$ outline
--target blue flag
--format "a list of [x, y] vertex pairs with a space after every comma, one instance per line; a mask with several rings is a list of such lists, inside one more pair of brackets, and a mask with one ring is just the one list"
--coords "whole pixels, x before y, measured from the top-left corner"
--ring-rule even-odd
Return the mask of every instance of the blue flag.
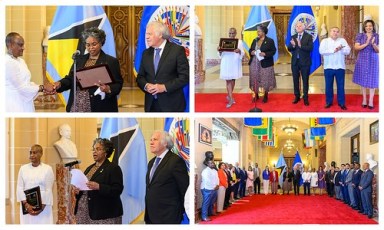
[[261, 122], [263, 121], [262, 118], [244, 118], [244, 125], [247, 126], [252, 126], [250, 127], [256, 126], [260, 126], [264, 123]]
[[[77, 50], [79, 50], [81, 54], [85, 54], [86, 50], [84, 45], [81, 41], [81, 34], [86, 28], [96, 27], [105, 31], [106, 35], [106, 41], [102, 49], [106, 53], [116, 58], [114, 39], [112, 28], [102, 6], [58, 6], [49, 31], [46, 71], [47, 77], [51, 83], [59, 80], [67, 75], [73, 63], [72, 54]], [[57, 95], [66, 106], [69, 95], [69, 90]]]
[[[303, 170], [303, 164], [300, 156], [298, 150], [295, 155], [294, 161], [293, 162], [292, 169], [296, 168], [294, 167], [297, 166], [302, 174]], [[303, 180], [301, 176], [300, 179], [300, 187], [303, 183]]]
[[325, 136], [326, 134], [326, 127], [312, 127], [310, 128], [311, 134], [312, 137], [321, 136]]
[[272, 19], [267, 6], [252, 6], [246, 22], [244, 26], [244, 31], [243, 40], [245, 52], [249, 58], [249, 54], [248, 52], [251, 46], [252, 42], [257, 36], [257, 27], [262, 24], [268, 28], [268, 32], [267, 36], [273, 39], [275, 44], [276, 50], [274, 57], [274, 62], [278, 61], [278, 44], [276, 28], [274, 21]]
[[317, 118], [317, 123], [320, 125], [333, 125], [335, 122], [335, 118], [331, 118], [330, 117], [326, 118]]
[[319, 46], [318, 29], [317, 25], [311, 6], [294, 6], [292, 10], [291, 16], [288, 25], [288, 29], [286, 39], [285, 41], [286, 47], [290, 44], [291, 37], [296, 34], [296, 22], [301, 21], [305, 26], [305, 32], [309, 33], [313, 38], [313, 49], [311, 55], [312, 64], [310, 68], [310, 75], [315, 71], [321, 66], [321, 57], [319, 51]]
[[144, 137], [135, 118], [104, 118], [101, 129], [100, 137], [110, 139], [114, 144], [115, 150], [112, 156], [112, 161], [121, 167], [123, 174], [124, 189], [121, 195], [121, 199], [123, 204], [123, 224], [129, 224], [134, 220], [144, 211], [145, 207], [146, 181], [147, 159], [146, 149]]
[[[140, 25], [138, 41], [135, 55], [134, 66], [134, 72], [136, 77], [138, 72], [139, 72], [143, 51], [149, 47], [146, 43], [145, 36], [147, 24], [152, 21], [159, 21], [167, 25], [168, 28], [171, 35], [169, 41], [176, 44], [184, 47], [186, 52], [187, 57], [189, 60], [189, 48], [190, 44], [189, 39], [190, 30], [189, 19], [190, 18], [189, 11], [189, 6], [144, 6], [142, 17]], [[186, 104], [186, 111], [184, 112], [189, 112], [189, 84], [183, 88]]]

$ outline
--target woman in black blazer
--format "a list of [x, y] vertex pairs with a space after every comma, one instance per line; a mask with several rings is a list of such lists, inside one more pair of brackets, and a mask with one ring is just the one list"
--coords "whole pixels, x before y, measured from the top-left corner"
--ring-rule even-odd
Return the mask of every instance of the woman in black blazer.
[[[92, 27], [82, 32], [82, 37], [86, 47], [88, 54], [78, 56], [76, 69], [79, 70], [88, 67], [105, 64], [109, 67], [112, 77], [113, 82], [109, 84], [100, 84], [87, 89], [81, 89], [77, 84], [76, 93], [76, 103], [73, 102], [74, 98], [73, 73], [73, 66], [72, 66], [68, 75], [64, 78], [50, 85], [45, 85], [45, 90], [49, 93], [59, 93], [70, 90], [70, 93], [66, 108], [66, 112], [118, 112], [118, 102], [117, 97], [122, 89], [123, 81], [120, 70], [119, 60], [103, 52], [101, 49], [106, 40], [106, 35], [104, 31], [95, 27]], [[95, 95], [95, 92], [100, 89], [101, 93]]]
[[249, 50], [250, 58], [249, 64], [250, 66], [250, 88], [255, 95], [252, 100], [254, 103], [258, 98], [258, 91], [264, 91], [263, 103], [266, 103], [268, 100], [268, 92], [276, 87], [276, 79], [275, 77], [273, 57], [276, 51], [274, 40], [266, 36], [268, 32], [268, 27], [261, 25], [257, 28], [258, 37], [253, 40], [251, 47]]
[[84, 173], [89, 181], [87, 184], [89, 191], [80, 191], [75, 187], [76, 199], [76, 203], [75, 212], [77, 224], [122, 224], [123, 208], [120, 196], [123, 190], [123, 175], [120, 167], [116, 164], [111, 162], [107, 159], [111, 156], [114, 150], [113, 144], [110, 140], [102, 138], [98, 138], [94, 140], [93, 149], [93, 156], [95, 163], [89, 166]]

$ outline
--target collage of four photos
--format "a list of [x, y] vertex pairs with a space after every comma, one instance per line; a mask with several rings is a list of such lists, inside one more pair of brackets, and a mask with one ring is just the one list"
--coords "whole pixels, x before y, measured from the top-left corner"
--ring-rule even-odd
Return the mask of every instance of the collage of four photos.
[[56, 5], [12, 5], [0, 3], [5, 13], [5, 91], [3, 110], [4, 138], [4, 222], [0, 226], [32, 224], [134, 224], [178, 224], [199, 226], [228, 224], [339, 225], [369, 226], [376, 229], [380, 226], [379, 215], [379, 119], [380, 115], [379, 68], [379, 5], [196, 5]]

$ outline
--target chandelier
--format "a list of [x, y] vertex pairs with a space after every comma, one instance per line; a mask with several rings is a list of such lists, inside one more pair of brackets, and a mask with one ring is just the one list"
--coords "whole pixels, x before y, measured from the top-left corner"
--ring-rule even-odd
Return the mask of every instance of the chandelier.
[[286, 142], [284, 146], [286, 149], [290, 150], [294, 148], [295, 146], [293, 143], [293, 141], [289, 139], [290, 140], [286, 140]]
[[295, 132], [297, 131], [298, 127], [296, 126], [291, 124], [290, 119], [289, 117], [289, 123], [287, 125], [283, 125], [282, 128], [283, 131], [287, 133], [285, 134], [291, 135]]

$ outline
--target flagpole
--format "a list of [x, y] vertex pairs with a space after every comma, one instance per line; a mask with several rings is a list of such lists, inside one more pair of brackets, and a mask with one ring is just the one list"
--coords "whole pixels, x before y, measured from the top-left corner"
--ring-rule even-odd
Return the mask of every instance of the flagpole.
[[78, 55], [76, 55], [81, 53], [77, 50], [76, 51], [72, 56], [73, 61], [74, 59], [74, 65], [73, 63], [74, 68], [73, 73], [73, 99], [72, 108], [74, 108], [74, 111], [77, 112], [79, 112], [76, 110], [78, 110], [76, 106], [76, 93], [77, 89], [76, 88], [77, 69], [76, 65], [77, 67], [77, 59]]

